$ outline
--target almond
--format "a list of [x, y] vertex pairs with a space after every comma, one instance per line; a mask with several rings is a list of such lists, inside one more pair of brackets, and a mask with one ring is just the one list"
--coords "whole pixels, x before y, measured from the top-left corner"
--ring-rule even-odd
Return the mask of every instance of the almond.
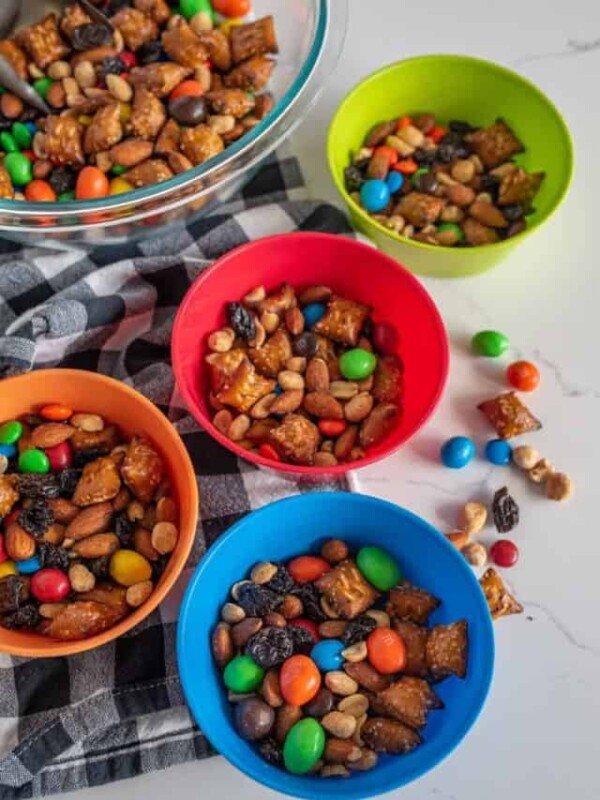
[[367, 392], [361, 392], [349, 401], [345, 406], [344, 411], [346, 419], [351, 422], [360, 422], [366, 418], [371, 413], [373, 406], [373, 396]]
[[65, 537], [65, 527], [58, 523], [53, 523], [46, 531], [43, 536], [43, 540], [52, 544], [58, 545], [62, 544]]
[[489, 227], [500, 228], [504, 227], [508, 224], [506, 219], [500, 210], [490, 203], [479, 200], [477, 200], [469, 207], [468, 214], [482, 224]]
[[76, 543], [72, 549], [76, 554], [83, 558], [90, 559], [111, 555], [119, 548], [120, 544], [118, 537], [112, 533], [99, 533], [88, 537]]
[[296, 336], [300, 334], [304, 331], [305, 323], [304, 316], [298, 307], [294, 307], [285, 311], [285, 323], [288, 330], [292, 335]]
[[334, 455], [340, 462], [348, 458], [355, 444], [358, 434], [358, 429], [356, 425], [350, 425], [337, 439], [334, 446]]
[[306, 306], [315, 303], [319, 303], [326, 304], [330, 299], [332, 295], [332, 291], [329, 287], [322, 285], [309, 287], [299, 295], [299, 301], [302, 306]]
[[270, 669], [265, 676], [261, 688], [261, 692], [266, 702], [273, 708], [277, 708], [283, 705], [283, 700], [280, 689], [279, 676], [277, 669]]
[[301, 406], [304, 398], [304, 390], [297, 389], [293, 390], [284, 391], [280, 396], [275, 399], [270, 408], [270, 413], [275, 414], [285, 414], [294, 412]]
[[234, 656], [235, 652], [230, 629], [228, 624], [221, 622], [216, 626], [211, 638], [211, 646], [214, 659], [218, 667], [222, 669], [231, 661]]
[[345, 739], [328, 738], [323, 757], [325, 761], [331, 764], [343, 764], [350, 761], [351, 762], [358, 761], [361, 757], [362, 753], [360, 748], [356, 746], [353, 742]]
[[48, 500], [49, 505], [51, 510], [54, 515], [55, 521], [63, 525], [68, 524], [80, 513], [80, 509], [74, 504], [64, 498], [53, 498]]
[[10, 524], [5, 534], [4, 540], [6, 552], [11, 559], [17, 561], [25, 560], [31, 558], [35, 553], [36, 545], [34, 537], [22, 528], [17, 522]]
[[50, 422], [40, 425], [33, 430], [31, 434], [31, 442], [34, 448], [47, 449], [58, 445], [67, 440], [73, 435], [74, 431], [72, 426], [61, 423]]
[[101, 533], [107, 531], [114, 512], [112, 504], [108, 502], [104, 502], [96, 505], [90, 506], [80, 511], [76, 517], [68, 524], [65, 532], [65, 536], [76, 541], [83, 539], [91, 535]]
[[398, 407], [390, 403], [381, 403], [373, 410], [369, 416], [362, 424], [360, 432], [360, 443], [362, 447], [367, 448], [379, 444], [391, 430], [396, 422], [398, 415]]
[[307, 394], [304, 399], [304, 407], [307, 412], [320, 419], [333, 419], [340, 420], [344, 418], [344, 411], [342, 406], [335, 398], [323, 391], [315, 391]]
[[290, 729], [302, 718], [303, 714], [302, 709], [298, 706], [290, 705], [286, 703], [277, 710], [276, 714], [276, 718], [273, 736], [279, 744], [283, 744]]
[[447, 187], [447, 197], [451, 204], [461, 207], [469, 206], [475, 199], [475, 192], [470, 187], [459, 184], [455, 184]]
[[134, 549], [149, 561], [156, 561], [159, 559], [160, 555], [157, 550], [153, 547], [151, 539], [151, 533], [144, 528], [138, 527], [134, 533]]
[[332, 620], [321, 623], [318, 627], [319, 634], [323, 638], [327, 638], [338, 639], [343, 635], [347, 627], [348, 623], [342, 620], [330, 621]]
[[238, 648], [243, 648], [252, 636], [260, 630], [262, 629], [263, 625], [262, 619], [254, 617], [248, 617], [234, 625], [231, 629], [231, 634], [234, 645]]
[[156, 522], [169, 522], [176, 524], [178, 520], [178, 512], [176, 502], [170, 497], [163, 497], [158, 500], [156, 507]]
[[308, 391], [321, 392], [326, 392], [329, 390], [330, 382], [329, 370], [325, 361], [320, 358], [312, 358], [308, 364], [306, 372], [306, 383]]

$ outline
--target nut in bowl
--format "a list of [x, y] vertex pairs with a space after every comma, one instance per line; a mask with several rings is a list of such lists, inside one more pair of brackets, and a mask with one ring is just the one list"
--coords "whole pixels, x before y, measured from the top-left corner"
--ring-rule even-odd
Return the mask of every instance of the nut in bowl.
[[92, 649], [122, 635], [146, 617], [166, 595], [183, 569], [192, 545], [199, 510], [195, 474], [185, 448], [171, 424], [152, 403], [125, 385], [95, 373], [72, 370], [45, 370], [3, 380], [0, 414], [0, 650], [19, 655], [54, 657]]
[[450, 277], [478, 273], [492, 267], [554, 213], [568, 190], [573, 166], [572, 144], [565, 122], [550, 100], [524, 78], [496, 64], [464, 56], [433, 55], [397, 62], [364, 79], [343, 101], [331, 124], [328, 141], [328, 160], [335, 183], [348, 206], [354, 224], [391, 255], [419, 274]]
[[323, 481], [373, 462], [393, 452], [421, 426], [436, 407], [445, 383], [448, 365], [447, 338], [438, 311], [421, 285], [397, 264], [374, 249], [341, 236], [304, 233], [271, 237], [246, 245], [226, 255], [199, 277], [185, 298], [175, 323], [171, 355], [178, 386], [192, 414], [215, 439], [237, 455], [259, 465], [274, 468], [283, 476], [306, 481]]
[[[180, 617], [178, 631], [178, 660], [185, 694], [193, 715], [213, 745], [244, 773], [277, 791], [306, 798], [375, 796], [402, 786], [429, 771], [458, 745], [478, 717], [491, 683], [494, 653], [491, 619], [484, 595], [465, 560], [436, 530], [410, 512], [374, 498], [344, 493], [308, 494], [272, 504], [238, 522], [209, 552], [189, 584]], [[282, 524], [289, 535], [280, 537]]]

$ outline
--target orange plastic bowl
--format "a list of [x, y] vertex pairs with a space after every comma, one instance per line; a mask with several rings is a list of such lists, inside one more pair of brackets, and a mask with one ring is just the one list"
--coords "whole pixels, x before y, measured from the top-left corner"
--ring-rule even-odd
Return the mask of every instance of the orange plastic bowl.
[[39, 657], [52, 657], [70, 655], [94, 649], [126, 633], [143, 620], [158, 606], [171, 589], [185, 566], [194, 541], [199, 509], [197, 482], [191, 461], [182, 441], [171, 424], [155, 405], [130, 387], [113, 379], [91, 372], [67, 369], [39, 370], [0, 382], [0, 422], [37, 410], [42, 405], [55, 402], [63, 403], [78, 411], [96, 413], [119, 426], [126, 435], [143, 435], [153, 443], [164, 460], [171, 483], [172, 492], [180, 510], [179, 539], [161, 579], [147, 602], [113, 627], [96, 636], [77, 641], [61, 642], [38, 634], [10, 631], [0, 627], [0, 651], [20, 656]]
[[[416, 433], [433, 412], [441, 397], [448, 373], [448, 342], [442, 319], [431, 297], [417, 279], [390, 257], [371, 247], [345, 237], [319, 233], [293, 233], [264, 238], [235, 249], [220, 259], [197, 279], [186, 296], [176, 318], [172, 339], [172, 361], [178, 387], [189, 409], [201, 426], [223, 445], [238, 456], [260, 466], [270, 468], [283, 477], [304, 482], [322, 482], [340, 477], [349, 471], [371, 464], [391, 454]], [[337, 294], [371, 305], [374, 322], [388, 322], [395, 326], [399, 334], [398, 354], [404, 363], [403, 412], [399, 424], [378, 446], [370, 448], [363, 459], [330, 467], [307, 467], [270, 460], [244, 449], [219, 432], [211, 422], [215, 412], [208, 406], [208, 372], [204, 360], [208, 335], [226, 324], [225, 311], [227, 302], [238, 301], [254, 287], [264, 285], [269, 292], [285, 282], [299, 288], [325, 283]]]

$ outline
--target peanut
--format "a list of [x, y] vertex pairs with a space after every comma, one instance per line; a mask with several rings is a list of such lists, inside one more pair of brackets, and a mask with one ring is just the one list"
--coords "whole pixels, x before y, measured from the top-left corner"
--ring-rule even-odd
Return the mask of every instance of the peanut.
[[378, 761], [377, 753], [367, 748], [363, 748], [361, 752], [361, 758], [349, 764], [352, 770], [367, 771], [372, 769], [377, 765]]
[[487, 519], [487, 508], [483, 503], [477, 502], [470, 502], [465, 504], [461, 511], [460, 518], [460, 528], [469, 536], [478, 534], [482, 530], [486, 523]]
[[267, 334], [272, 334], [279, 327], [280, 321], [279, 317], [276, 313], [272, 312], [263, 312], [260, 317], [260, 321], [265, 330]]
[[253, 568], [250, 574], [250, 579], [253, 583], [260, 584], [266, 584], [277, 574], [278, 568], [275, 564], [268, 562], [258, 562]]
[[475, 174], [475, 166], [470, 159], [460, 159], [453, 164], [451, 171], [452, 177], [462, 184], [467, 184], [472, 180]]
[[358, 394], [358, 386], [355, 382], [339, 380], [330, 382], [329, 389], [330, 394], [337, 399], [342, 400], [350, 400]]
[[[78, 87], [82, 89], [90, 88], [96, 85], [97, 80], [95, 71], [93, 65], [90, 61], [82, 60], [75, 67], [73, 73], [75, 81]], [[68, 89], [65, 80], [64, 87], [69, 96], [69, 89]]]
[[211, 14], [207, 12], [199, 11], [189, 21], [190, 26], [196, 35], [209, 31], [213, 29], [213, 22]]
[[339, 702], [337, 707], [339, 711], [349, 714], [357, 718], [361, 717], [368, 712], [369, 705], [369, 701], [365, 694], [356, 693], [345, 697]]
[[550, 474], [546, 481], [545, 490], [547, 498], [559, 501], [564, 501], [570, 498], [574, 491], [574, 485], [569, 476], [564, 473], [557, 473]]
[[152, 528], [151, 539], [152, 546], [162, 555], [168, 554], [174, 550], [178, 541], [179, 533], [177, 528], [172, 522], [157, 522]]
[[316, 453], [314, 461], [314, 466], [319, 467], [332, 467], [337, 465], [338, 461], [336, 457], [331, 452], [321, 451]]
[[279, 373], [276, 379], [283, 390], [303, 390], [305, 383], [304, 378], [299, 373], [289, 370], [284, 370]]
[[542, 458], [528, 471], [528, 475], [531, 480], [536, 483], [544, 483], [554, 472], [554, 468], [548, 459]]
[[106, 85], [111, 94], [120, 102], [127, 103], [132, 99], [133, 94], [133, 90], [130, 84], [118, 75], [112, 74], [108, 74], [106, 77]]
[[258, 319], [255, 323], [255, 336], [248, 342], [251, 347], [255, 348], [259, 348], [263, 346], [266, 340], [267, 333], [264, 327]]
[[408, 125], [397, 131], [397, 136], [412, 147], [417, 148], [423, 145], [425, 138], [423, 132], [414, 126], [412, 125]]
[[236, 604], [227, 602], [221, 609], [221, 620], [230, 624], [235, 624], [243, 620], [246, 615], [242, 607]]
[[377, 609], [370, 609], [365, 614], [375, 620], [377, 627], [390, 627], [390, 619], [389, 615], [385, 612]]
[[360, 641], [343, 650], [341, 654], [346, 661], [355, 662], [363, 661], [367, 656], [367, 647], [366, 642]]
[[286, 362], [286, 369], [294, 372], [303, 373], [305, 372], [307, 364], [307, 359], [304, 357], [300, 357], [298, 356], [289, 358]]
[[69, 568], [68, 575], [71, 587], [76, 592], [85, 592], [90, 591], [95, 587], [96, 579], [92, 572], [84, 565], [78, 563], [73, 565]]
[[346, 696], [355, 694], [358, 690], [358, 686], [357, 682], [344, 672], [340, 671], [331, 671], [326, 673], [324, 681], [328, 689], [335, 694]]
[[338, 711], [331, 711], [322, 718], [321, 723], [324, 728], [335, 737], [341, 739], [348, 739], [355, 733], [357, 726], [357, 721], [355, 717]]
[[254, 288], [244, 296], [243, 301], [244, 305], [250, 308], [254, 308], [258, 306], [266, 297], [266, 291], [264, 286], [260, 286]]
[[538, 451], [532, 447], [523, 445], [514, 448], [512, 455], [513, 462], [520, 468], [524, 470], [530, 470], [539, 462], [540, 458]]
[[72, 72], [70, 64], [65, 61], [55, 61], [48, 66], [47, 75], [55, 81], [62, 80], [63, 78], [71, 76]]
[[133, 608], [137, 608], [145, 603], [152, 593], [153, 589], [153, 583], [149, 580], [147, 581], [143, 581], [128, 587], [126, 594], [126, 603]]
[[227, 328], [211, 333], [208, 338], [208, 346], [211, 351], [219, 353], [228, 352], [232, 348], [235, 338], [235, 332], [230, 328]]
[[335, 777], [349, 777], [350, 773], [348, 769], [341, 764], [325, 764], [320, 768], [319, 775], [324, 778]]
[[276, 393], [270, 393], [262, 398], [254, 405], [250, 411], [250, 417], [255, 420], [260, 420], [267, 419], [270, 415], [271, 407], [277, 398]]
[[478, 567], [485, 565], [487, 558], [487, 552], [485, 547], [479, 542], [474, 541], [468, 543], [461, 549], [461, 553], [465, 559], [471, 566]]
[[213, 418], [213, 424], [218, 431], [226, 436], [233, 420], [233, 417], [230, 411], [226, 409], [222, 409], [221, 411], [217, 412]]
[[233, 441], [239, 441], [243, 439], [250, 427], [251, 423], [250, 417], [245, 414], [240, 414], [232, 422], [228, 430], [228, 437]]

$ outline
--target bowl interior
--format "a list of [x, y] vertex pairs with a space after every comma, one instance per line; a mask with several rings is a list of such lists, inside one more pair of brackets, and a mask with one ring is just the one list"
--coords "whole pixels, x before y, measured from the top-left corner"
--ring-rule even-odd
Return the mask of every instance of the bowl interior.
[[[351, 158], [361, 146], [368, 131], [378, 122], [407, 114], [432, 111], [443, 124], [452, 119], [463, 119], [475, 125], [487, 126], [502, 117], [513, 129], [526, 148], [515, 160], [529, 171], [542, 171], [547, 174], [534, 201], [535, 213], [530, 216], [527, 232], [539, 225], [557, 206], [567, 190], [572, 171], [573, 161], [571, 140], [563, 118], [547, 97], [531, 83], [517, 74], [493, 63], [462, 56], [440, 55], [414, 58], [393, 64], [375, 73], [359, 84], [344, 100], [338, 110], [330, 128], [328, 148], [329, 163], [338, 189], [371, 225], [374, 221], [352, 201], [345, 190], [343, 173]], [[470, 258], [483, 248], [461, 249], [461, 257]]]
[[[359, 798], [376, 795], [403, 785], [430, 770], [459, 744], [478, 716], [487, 695], [493, 674], [494, 642], [491, 620], [486, 602], [474, 574], [457, 551], [430, 524], [402, 508], [370, 497], [340, 493], [326, 493], [300, 496], [274, 503], [242, 519], [207, 553], [190, 582], [180, 613], [177, 645], [179, 666], [186, 698], [196, 720], [213, 745], [244, 773], [276, 790], [301, 797], [314, 798], [332, 797]], [[386, 548], [398, 561], [405, 578], [432, 592], [443, 601], [430, 620], [435, 624], [467, 619], [469, 628], [469, 659], [466, 679], [451, 678], [435, 686], [446, 708], [432, 713], [423, 734], [424, 743], [412, 753], [401, 757], [383, 757], [372, 772], [354, 774], [349, 780], [293, 776], [265, 763], [234, 730], [230, 708], [210, 651], [210, 635], [231, 585], [244, 577], [257, 560], [283, 560], [318, 548], [324, 537], [341, 537], [355, 547], [368, 543]]]
[[183, 569], [193, 543], [198, 515], [198, 496], [195, 474], [185, 447], [172, 425], [156, 406], [132, 389], [118, 381], [90, 372], [54, 369], [37, 371], [3, 381], [0, 396], [0, 421], [5, 421], [24, 413], [33, 412], [45, 403], [61, 402], [79, 411], [96, 413], [117, 424], [126, 435], [143, 434], [153, 443], [164, 460], [169, 476], [173, 493], [180, 510], [180, 534], [177, 546], [150, 599], [119, 623], [100, 635], [76, 642], [58, 642], [43, 636], [6, 630], [0, 627], [0, 650], [20, 655], [36, 655], [53, 656], [78, 652], [94, 648], [124, 633], [145, 618], [163, 599]]
[[392, 451], [413, 434], [433, 411], [445, 384], [448, 366], [447, 336], [439, 314], [431, 298], [416, 279], [392, 260], [373, 248], [340, 236], [305, 233], [270, 237], [253, 242], [229, 253], [198, 278], [186, 296], [176, 319], [172, 340], [172, 360], [178, 385], [192, 414], [220, 442], [238, 455], [260, 464], [275, 466], [283, 472], [340, 474], [348, 470], [348, 465], [324, 468], [300, 467], [268, 461], [246, 451], [221, 434], [211, 423], [213, 412], [208, 406], [208, 372], [203, 359], [207, 352], [206, 340], [210, 333], [226, 324], [225, 309], [227, 302], [240, 299], [254, 287], [262, 285], [269, 291], [288, 281], [296, 288], [325, 283], [340, 295], [372, 305], [374, 322], [389, 322], [399, 331], [399, 354], [405, 365], [404, 407], [401, 422], [379, 446], [370, 449], [366, 459], [352, 463], [353, 468], [375, 461]]

